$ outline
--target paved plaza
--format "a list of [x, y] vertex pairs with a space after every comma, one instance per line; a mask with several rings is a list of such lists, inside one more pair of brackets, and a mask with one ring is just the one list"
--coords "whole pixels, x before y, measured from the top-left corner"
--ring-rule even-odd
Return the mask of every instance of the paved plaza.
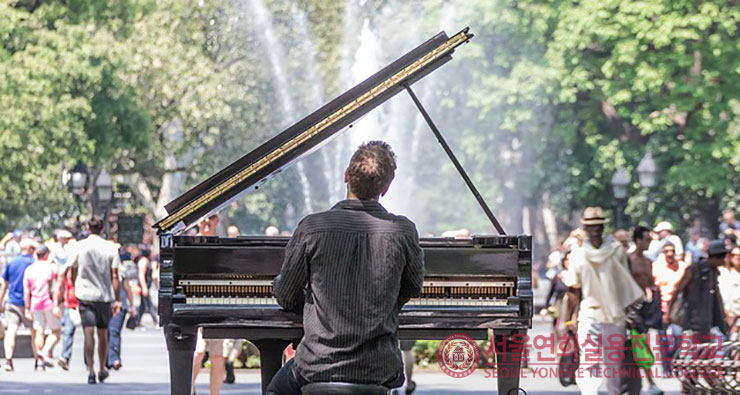
[[[57, 367], [49, 369], [44, 372], [33, 372], [33, 359], [16, 359], [14, 373], [0, 371], [0, 394], [143, 394], [152, 395], [169, 393], [168, 382], [169, 378], [167, 354], [161, 329], [132, 330], [123, 330], [123, 367], [118, 371], [112, 371], [110, 377], [104, 384], [90, 385], [86, 384], [87, 377], [82, 359], [82, 332], [77, 330], [70, 371], [63, 371]], [[482, 370], [478, 370], [469, 377], [460, 379], [449, 377], [435, 368], [417, 369], [414, 378], [418, 385], [415, 394], [424, 395], [469, 394], [495, 394], [496, 380]], [[528, 370], [521, 386], [530, 394], [569, 394], [578, 393], [575, 386], [565, 388], [560, 385], [556, 378], [532, 378], [532, 371]], [[258, 370], [241, 370], [237, 374], [237, 385], [224, 385], [222, 394], [234, 394], [258, 395], [260, 390]], [[678, 381], [659, 379], [658, 384], [670, 395], [678, 395]], [[204, 370], [198, 378], [197, 390], [198, 394], [208, 394], [208, 371]], [[533, 333], [544, 333], [548, 328], [547, 324], [537, 318]]]

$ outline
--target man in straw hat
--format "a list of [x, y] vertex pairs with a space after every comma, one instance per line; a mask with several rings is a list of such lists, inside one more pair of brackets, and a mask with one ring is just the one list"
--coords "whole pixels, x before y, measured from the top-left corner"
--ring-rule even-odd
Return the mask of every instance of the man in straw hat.
[[[622, 349], [625, 337], [625, 309], [643, 297], [643, 291], [633, 278], [628, 267], [627, 255], [620, 243], [611, 239], [603, 240], [604, 224], [608, 222], [601, 207], [588, 207], [584, 211], [580, 221], [588, 235], [582, 246], [572, 252], [568, 272], [564, 274], [563, 281], [570, 287], [580, 290], [580, 303], [577, 320], [577, 333], [580, 346], [580, 367], [584, 373], [576, 381], [581, 393], [587, 395], [596, 395], [603, 378], [607, 377], [607, 388], [610, 395], [621, 394], [619, 369], [624, 355], [613, 351]], [[573, 312], [569, 320], [573, 322]]]

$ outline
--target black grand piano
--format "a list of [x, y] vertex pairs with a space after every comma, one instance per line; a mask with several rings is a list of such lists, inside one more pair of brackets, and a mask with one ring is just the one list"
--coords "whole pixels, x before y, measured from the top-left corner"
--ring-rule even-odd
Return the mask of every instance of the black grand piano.
[[532, 236], [506, 235], [412, 90], [411, 85], [451, 59], [454, 50], [474, 37], [466, 29], [450, 37], [441, 32], [367, 79], [166, 205], [168, 215], [155, 224], [160, 237], [161, 285], [159, 296], [159, 313], [169, 353], [171, 394], [189, 395], [197, 328], [202, 327], [204, 338], [246, 338], [260, 349], [262, 392], [281, 365], [283, 350], [291, 341], [302, 338], [302, 318], [279, 308], [272, 294], [272, 280], [279, 273], [288, 238], [255, 236], [233, 238], [190, 236], [181, 234], [201, 219], [218, 211], [243, 194], [258, 187], [270, 177], [318, 148], [333, 135], [348, 127], [361, 116], [399, 92], [406, 90], [499, 234], [475, 236], [466, 239], [436, 238], [420, 239], [425, 255], [426, 273], [422, 295], [410, 301], [401, 311], [399, 337], [406, 340], [443, 339], [450, 334], [463, 333], [477, 340], [493, 339], [498, 370], [498, 394], [509, 395], [518, 394], [522, 336], [531, 327], [533, 308], [531, 274]]

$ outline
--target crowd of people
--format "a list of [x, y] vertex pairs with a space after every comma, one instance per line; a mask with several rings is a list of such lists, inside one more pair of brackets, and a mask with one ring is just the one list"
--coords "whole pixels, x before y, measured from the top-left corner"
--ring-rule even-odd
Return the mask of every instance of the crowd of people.
[[[0, 325], [0, 335], [3, 339], [5, 358], [3, 369], [8, 372], [14, 371], [13, 359], [19, 327], [25, 326], [30, 329], [36, 371], [58, 366], [65, 370], [69, 370], [76, 329], [81, 326], [84, 336], [84, 359], [88, 372], [88, 383], [103, 382], [109, 375], [109, 369], [117, 370], [122, 366], [121, 353], [121, 341], [123, 325], [132, 330], [142, 325], [142, 317], [148, 313], [156, 326], [158, 318], [151, 294], [159, 288], [158, 258], [149, 245], [121, 245], [105, 239], [102, 220], [96, 217], [89, 220], [85, 229], [74, 234], [68, 229], [57, 230], [47, 241], [32, 233], [19, 230], [9, 233], [0, 240], [0, 270], [2, 277], [0, 284], [0, 312], [4, 312], [4, 325]], [[61, 354], [55, 359], [55, 347], [61, 341]], [[97, 370], [95, 362], [96, 338], [97, 342]]]
[[[572, 232], [548, 258], [546, 277], [551, 281], [545, 307], [540, 314], [553, 316], [553, 331], [561, 340], [575, 334], [580, 342], [591, 336], [607, 337], [612, 334], [620, 334], [657, 332], [659, 358], [665, 377], [673, 377], [672, 361], [681, 341], [700, 342], [719, 340], [737, 340], [740, 326], [740, 222], [735, 219], [735, 211], [725, 211], [717, 235], [690, 232], [689, 241], [685, 244], [670, 222], [660, 222], [652, 229], [638, 225], [630, 232], [619, 228], [611, 237], [603, 238], [604, 226], [608, 221], [600, 207], [590, 207], [585, 210], [581, 219], [582, 226]], [[575, 380], [583, 394], [596, 394], [603, 377], [593, 374]], [[619, 375], [606, 375], [609, 394], [621, 394], [624, 387]], [[653, 380], [652, 372], [647, 368], [645, 375], [652, 395], [663, 393]], [[600, 361], [586, 360], [582, 351], [580, 363], [582, 368], [591, 368]]]
[[[716, 236], [691, 231], [685, 244], [670, 222], [660, 222], [652, 228], [637, 226], [630, 231], [619, 229], [610, 237], [602, 235], [608, 220], [600, 207], [589, 207], [584, 212], [579, 226], [549, 255], [546, 277], [552, 281], [542, 314], [552, 314], [554, 332], [561, 338], [568, 334], [577, 334], [580, 339], [595, 335], [605, 336], [637, 330], [644, 333], [652, 331], [668, 341], [657, 346], [663, 375], [673, 376], [672, 360], [681, 340], [688, 336], [694, 341], [706, 341], [712, 338], [738, 340], [740, 332], [740, 223], [731, 209], [725, 212]], [[48, 241], [18, 229], [0, 239], [2, 280], [0, 284], [0, 312], [4, 312], [4, 321], [0, 328], [5, 354], [4, 371], [12, 372], [17, 333], [21, 326], [29, 327], [36, 370], [43, 370], [56, 366], [68, 371], [76, 328], [81, 327], [84, 335], [84, 360], [88, 370], [88, 383], [103, 382], [112, 370], [121, 368], [121, 341], [123, 326], [132, 329], [142, 325], [142, 318], [148, 313], [156, 326], [158, 316], [152, 298], [159, 286], [158, 257], [148, 245], [120, 245], [103, 238], [103, 221], [94, 217], [77, 236], [65, 229], [58, 230]], [[234, 383], [233, 362], [242, 350], [242, 341], [198, 338], [193, 375], [194, 383], [207, 351], [211, 362], [211, 393], [218, 393], [223, 382]], [[595, 394], [604, 377], [611, 393], [621, 393], [620, 377], [588, 375], [576, 381], [583, 394]], [[200, 235], [213, 235], [219, 222], [218, 214], [202, 220], [195, 231]], [[409, 383], [414, 359], [409, 343], [401, 345]], [[648, 368], [645, 375], [651, 394], [662, 394]], [[238, 237], [239, 229], [232, 225], [226, 229], [226, 237]], [[581, 356], [581, 367], [591, 368], [598, 363]], [[468, 236], [466, 229], [443, 235], [450, 237]], [[273, 237], [281, 234], [276, 227], [269, 227], [265, 233]], [[61, 342], [61, 354], [55, 359], [55, 346]]]

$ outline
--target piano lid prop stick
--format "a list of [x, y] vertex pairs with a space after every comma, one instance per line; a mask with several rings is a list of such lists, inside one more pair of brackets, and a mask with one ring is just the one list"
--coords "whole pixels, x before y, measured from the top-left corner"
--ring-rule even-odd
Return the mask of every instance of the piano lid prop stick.
[[477, 189], [472, 182], [436, 126], [427, 112], [407, 82], [401, 83], [408, 92], [418, 109], [448, 156], [453, 163], [468, 187], [471, 191], [496, 230], [502, 235], [506, 234], [504, 230]]

